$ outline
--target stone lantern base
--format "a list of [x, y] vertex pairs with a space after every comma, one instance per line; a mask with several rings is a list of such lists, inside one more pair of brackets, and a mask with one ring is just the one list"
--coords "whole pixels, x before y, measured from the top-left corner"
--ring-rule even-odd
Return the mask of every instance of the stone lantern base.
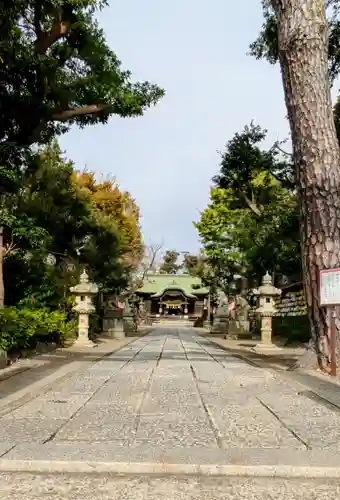
[[78, 336], [74, 343], [72, 347], [81, 348], [87, 348], [94, 347], [96, 344], [89, 339], [87, 335], [78, 335]]
[[260, 342], [255, 346], [251, 349], [255, 352], [263, 354], [268, 354], [276, 352], [282, 351], [282, 348], [273, 343], [269, 344], [262, 343]]
[[254, 347], [254, 351], [261, 353], [268, 354], [274, 351], [279, 351], [282, 349], [276, 345], [272, 341], [272, 317], [261, 317], [261, 341]]

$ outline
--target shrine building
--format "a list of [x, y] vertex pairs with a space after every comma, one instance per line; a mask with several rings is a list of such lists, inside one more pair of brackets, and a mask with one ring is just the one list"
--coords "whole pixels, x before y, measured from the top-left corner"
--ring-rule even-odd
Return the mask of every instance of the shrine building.
[[142, 299], [145, 309], [150, 316], [166, 319], [185, 318], [193, 321], [204, 316], [204, 312], [207, 308], [207, 304], [209, 289], [202, 286], [201, 278], [193, 277], [187, 274], [148, 274], [144, 280], [142, 287], [138, 290], [137, 295]]

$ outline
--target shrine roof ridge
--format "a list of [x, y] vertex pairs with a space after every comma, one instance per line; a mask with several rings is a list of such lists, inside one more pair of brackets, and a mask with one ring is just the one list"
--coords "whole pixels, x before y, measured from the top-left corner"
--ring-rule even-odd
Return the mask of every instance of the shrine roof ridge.
[[197, 295], [205, 294], [209, 294], [209, 289], [203, 286], [200, 278], [191, 276], [187, 274], [150, 274], [145, 277], [142, 287], [138, 291], [138, 293], [149, 294], [157, 296], [168, 289], [176, 289], [176, 286], [188, 296], [193, 298]]

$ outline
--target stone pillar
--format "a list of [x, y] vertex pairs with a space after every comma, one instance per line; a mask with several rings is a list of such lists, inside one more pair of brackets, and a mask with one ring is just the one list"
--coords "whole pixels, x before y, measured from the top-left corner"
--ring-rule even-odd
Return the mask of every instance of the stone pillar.
[[281, 296], [281, 290], [272, 285], [272, 278], [267, 271], [265, 276], [263, 277], [261, 286], [253, 291], [254, 295], [259, 297], [259, 302], [260, 304], [256, 311], [261, 318], [261, 342], [254, 348], [257, 350], [280, 349], [272, 343], [272, 318], [277, 311], [275, 304], [275, 298]]
[[89, 339], [89, 315], [95, 311], [95, 308], [92, 302], [93, 297], [98, 294], [98, 286], [95, 284], [90, 282], [86, 271], [84, 270], [80, 277], [80, 281], [78, 285], [70, 288], [70, 290], [76, 297], [76, 303], [73, 309], [78, 315], [78, 336], [73, 346], [82, 347], [91, 347], [95, 344]]
[[272, 341], [272, 317], [268, 316], [262, 316], [261, 321], [261, 346], [264, 347], [268, 346], [269, 347], [273, 346]]

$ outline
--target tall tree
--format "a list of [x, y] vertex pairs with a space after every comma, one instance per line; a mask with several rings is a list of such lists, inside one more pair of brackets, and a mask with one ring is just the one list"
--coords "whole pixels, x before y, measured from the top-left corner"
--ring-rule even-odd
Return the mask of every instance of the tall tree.
[[[271, 64], [275, 64], [279, 62], [278, 34], [278, 25], [276, 13], [271, 0], [262, 0], [264, 20], [259, 36], [250, 46], [250, 54], [257, 59], [265, 59]], [[333, 85], [340, 73], [340, 0], [329, 0], [326, 4], [326, 10], [328, 26], [328, 68], [330, 83]], [[340, 102], [338, 98], [334, 108], [334, 116], [336, 127], [338, 140], [340, 143]]]
[[328, 334], [328, 317], [325, 309], [320, 308], [318, 286], [319, 270], [338, 266], [340, 261], [340, 172], [340, 153], [332, 111], [328, 65], [328, 54], [329, 38], [325, 2], [317, 0], [272, 0], [271, 4], [276, 18], [277, 28], [278, 52], [293, 146], [294, 161], [296, 168], [301, 217], [301, 233], [304, 282], [309, 315], [320, 367], [326, 369], [329, 363]]
[[[125, 240], [114, 217], [110, 217], [101, 211], [92, 197], [75, 183], [75, 173], [72, 163], [65, 159], [56, 143], [52, 143], [33, 155], [22, 177], [22, 185], [19, 191], [7, 196], [1, 213], [5, 231], [5, 250], [7, 254], [5, 264], [6, 304], [12, 304], [28, 296], [33, 296], [46, 304], [57, 305], [64, 300], [65, 285], [69, 286], [72, 273], [66, 272], [69, 263], [76, 267], [89, 266], [93, 278], [104, 289], [118, 290], [124, 288], [127, 284], [130, 267], [125, 264], [124, 257], [127, 248], [121, 243]], [[56, 261], [54, 266], [48, 265], [46, 259], [49, 254], [53, 255]]]
[[107, 217], [116, 227], [120, 235], [123, 259], [126, 264], [137, 268], [143, 256], [143, 247], [139, 216], [139, 210], [135, 201], [127, 191], [121, 191], [114, 178], [107, 178], [100, 181], [96, 181], [96, 175], [91, 172], [85, 171], [83, 172], [77, 172], [74, 176], [74, 181], [81, 191], [91, 202], [103, 217]]
[[1, 55], [0, 76], [1, 105], [0, 110], [0, 138], [2, 157], [7, 159], [17, 146], [26, 146], [36, 142], [45, 142], [52, 137], [64, 132], [74, 123], [80, 126], [106, 122], [111, 115], [116, 114], [123, 117], [142, 115], [145, 109], [154, 104], [163, 96], [164, 92], [158, 86], [145, 82], [132, 84], [130, 72], [122, 69], [121, 64], [115, 53], [107, 45], [103, 31], [96, 20], [96, 11], [108, 5], [105, 0], [11, 0], [0, 2]]
[[180, 270], [181, 266], [182, 265], [178, 264], [179, 252], [178, 252], [174, 250], [167, 250], [164, 255], [162, 264], [160, 266], [159, 270], [161, 274], [175, 274]]
[[198, 275], [198, 269], [200, 261], [200, 257], [198, 255], [194, 255], [189, 253], [185, 253], [184, 256], [182, 266], [183, 271], [188, 274], [192, 276], [194, 276]]
[[199, 222], [195, 224], [199, 232], [204, 249], [219, 285], [227, 290], [232, 281], [235, 273], [246, 272], [248, 278], [257, 281], [267, 269], [276, 274], [299, 274], [301, 267], [298, 250], [299, 246], [298, 216], [295, 190], [295, 177], [291, 161], [283, 159], [277, 145], [269, 149], [264, 149], [262, 143], [266, 137], [266, 131], [255, 125], [251, 124], [235, 135], [227, 144], [225, 149], [221, 154], [220, 172], [213, 178], [214, 186], [211, 191], [209, 205], [202, 213]]
[[[96, 19], [96, 12], [107, 5], [106, 0], [10, 0], [0, 2], [0, 91], [1, 95], [0, 116], [0, 198], [11, 188], [7, 174], [9, 170], [19, 171], [30, 145], [46, 143], [52, 138], [66, 132], [73, 123], [81, 127], [91, 124], [105, 123], [112, 114], [124, 117], [140, 116], [164, 95], [164, 91], [156, 85], [146, 82], [133, 83], [130, 72], [122, 69], [120, 61], [108, 45]], [[0, 238], [0, 308], [3, 301], [2, 280], [3, 251]], [[3, 231], [0, 219], [0, 234]]]

